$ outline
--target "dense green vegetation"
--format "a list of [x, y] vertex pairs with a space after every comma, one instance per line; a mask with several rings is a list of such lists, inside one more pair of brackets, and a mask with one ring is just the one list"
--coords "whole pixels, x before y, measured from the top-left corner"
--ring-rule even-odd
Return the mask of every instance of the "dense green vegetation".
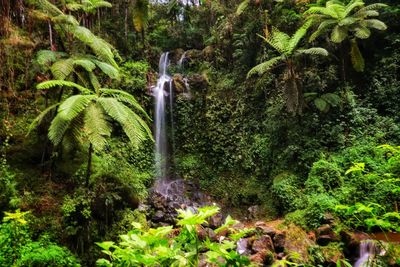
[[[197, 6], [183, 1], [113, 0], [105, 1], [95, 0], [2, 0], [0, 6], [0, 226], [0, 266], [166, 266], [196, 266], [203, 262], [217, 266], [248, 266], [249, 258], [236, 252], [237, 241], [253, 230], [238, 230], [232, 226], [237, 223], [228, 216], [225, 225], [212, 230], [225, 233], [224, 241], [202, 238], [199, 232], [219, 209], [210, 207], [195, 211], [180, 209], [176, 226], [154, 225], [143, 206], [154, 182], [153, 103], [151, 88], [156, 84], [159, 58], [162, 52], [169, 51], [171, 62], [169, 69], [176, 93], [173, 106], [174, 129], [168, 128], [174, 158], [170, 173], [195, 185], [240, 220], [283, 220], [286, 228], [312, 232], [332, 221], [332, 228], [338, 233], [358, 231], [369, 232], [400, 232], [400, 112], [400, 4], [395, 1], [353, 0], [201, 0]], [[282, 248], [283, 258], [268, 252], [268, 264], [279, 266], [330, 266], [327, 260], [330, 256], [338, 266], [347, 266], [351, 260], [342, 239], [326, 245], [309, 246], [307, 257], [294, 256]], [[395, 266], [400, 263], [400, 248], [392, 243], [385, 254], [374, 259], [373, 266]], [[177, 64], [184, 51], [186, 56], [181, 65]]]

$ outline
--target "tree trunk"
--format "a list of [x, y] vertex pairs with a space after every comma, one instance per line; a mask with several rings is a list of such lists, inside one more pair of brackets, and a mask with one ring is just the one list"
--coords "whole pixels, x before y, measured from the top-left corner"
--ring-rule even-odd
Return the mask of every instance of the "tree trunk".
[[87, 188], [89, 185], [89, 181], [91, 173], [92, 158], [93, 148], [92, 144], [90, 142], [88, 153], [88, 160], [87, 167], [86, 180], [85, 184]]

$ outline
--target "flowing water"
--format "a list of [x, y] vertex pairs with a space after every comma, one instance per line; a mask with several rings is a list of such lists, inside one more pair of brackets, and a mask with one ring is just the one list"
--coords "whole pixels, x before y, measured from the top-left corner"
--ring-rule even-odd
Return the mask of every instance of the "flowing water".
[[376, 244], [376, 241], [372, 240], [365, 240], [361, 242], [360, 247], [360, 254], [358, 259], [354, 265], [354, 267], [365, 267], [370, 266], [369, 264], [378, 251], [378, 248]]
[[169, 63], [169, 52], [162, 54], [160, 58], [159, 65], [159, 76], [157, 81], [157, 85], [153, 89], [153, 93], [155, 100], [155, 162], [156, 176], [157, 180], [165, 179], [168, 175], [167, 171], [168, 169], [168, 146], [167, 133], [166, 110], [166, 98], [170, 98], [169, 104], [171, 109], [172, 105], [172, 98], [171, 94], [172, 90], [172, 78], [168, 75], [167, 70]]

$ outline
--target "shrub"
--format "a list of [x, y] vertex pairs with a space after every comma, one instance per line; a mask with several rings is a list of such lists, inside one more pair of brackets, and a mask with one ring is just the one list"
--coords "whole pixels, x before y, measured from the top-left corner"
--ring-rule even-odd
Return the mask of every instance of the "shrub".
[[238, 231], [230, 227], [238, 222], [227, 216], [225, 224], [215, 230], [217, 234], [226, 230], [231, 233], [227, 238], [220, 242], [213, 242], [208, 239], [204, 240], [199, 240], [198, 231], [206, 222], [208, 218], [218, 213], [219, 208], [215, 207], [198, 208], [198, 212], [194, 213], [190, 210], [178, 210], [178, 219], [177, 224], [179, 228], [174, 230], [172, 226], [167, 226], [145, 230], [140, 223], [132, 223], [134, 229], [127, 234], [120, 236], [122, 241], [117, 244], [109, 241], [100, 243], [97, 243], [103, 250], [109, 259], [98, 259], [97, 266], [198, 266], [201, 252], [204, 255], [206, 262], [212, 265], [216, 264], [226, 266], [242, 266], [250, 263], [247, 258], [239, 255], [236, 251], [236, 242], [247, 233], [248, 230]]
[[288, 173], [282, 173], [274, 178], [273, 184], [271, 188], [274, 197], [277, 201], [276, 205], [278, 210], [285, 211], [293, 211], [300, 208], [304, 207], [304, 202], [303, 195], [300, 188], [298, 179], [295, 175]]
[[341, 186], [343, 183], [343, 177], [342, 173], [343, 171], [335, 162], [331, 162], [324, 160], [320, 160], [315, 162], [312, 167], [308, 175], [308, 179], [305, 183], [306, 189], [308, 192], [321, 193], [329, 191]]

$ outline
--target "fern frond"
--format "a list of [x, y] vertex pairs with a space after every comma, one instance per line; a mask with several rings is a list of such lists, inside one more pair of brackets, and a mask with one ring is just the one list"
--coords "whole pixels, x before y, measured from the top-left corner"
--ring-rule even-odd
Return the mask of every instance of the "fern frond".
[[236, 15], [239, 16], [246, 10], [250, 3], [250, 0], [245, 0], [241, 2], [238, 6], [236, 11]]
[[339, 21], [338, 25], [341, 26], [348, 26], [353, 24], [357, 22], [358, 18], [354, 17], [347, 17]]
[[66, 99], [59, 107], [58, 113], [52, 122], [49, 129], [48, 136], [54, 145], [58, 145], [62, 140], [63, 136], [65, 132], [68, 128], [72, 120], [76, 118], [89, 104], [95, 97], [94, 95], [75, 95]]
[[363, 71], [365, 66], [364, 59], [360, 51], [356, 40], [352, 38], [351, 43], [351, 59], [353, 67], [356, 71], [361, 72]]
[[63, 12], [57, 7], [53, 4], [46, 0], [36, 0], [34, 2], [36, 6], [49, 14], [53, 16], [62, 15], [63, 15]]
[[149, 4], [148, 0], [136, 0], [134, 5], [133, 8], [133, 23], [134, 27], [137, 32], [142, 32], [145, 28], [146, 27], [148, 22]]
[[82, 4], [78, 3], [68, 3], [67, 5], [66, 3], [66, 8], [71, 11], [75, 11], [82, 10], [83, 6]]
[[354, 34], [357, 38], [362, 39], [366, 39], [370, 37], [371, 33], [371, 32], [367, 27], [359, 26], [354, 29]]
[[83, 68], [88, 72], [92, 72], [96, 67], [96, 65], [90, 59], [86, 58], [74, 58], [73, 64], [79, 66]]
[[80, 26], [74, 27], [69, 27], [69, 29], [74, 36], [83, 43], [91, 48], [92, 50], [101, 60], [106, 62], [117, 68], [118, 67], [114, 59], [114, 55], [112, 46], [104, 40], [99, 37], [95, 35], [88, 29], [84, 27]]
[[387, 29], [387, 27], [385, 23], [377, 19], [367, 19], [366, 21], [365, 19], [366, 25], [367, 27], [382, 31]]
[[99, 81], [98, 80], [97, 76], [92, 72], [90, 72], [89, 74], [88, 72], [89, 79], [91, 84], [95, 90], [96, 94], [98, 94], [98, 90], [100, 89], [101, 85]]
[[37, 116], [28, 127], [28, 131], [27, 135], [29, 135], [36, 127], [42, 123], [43, 119], [47, 117], [51, 112], [53, 110], [57, 107], [58, 107], [60, 103], [56, 103], [48, 107]]
[[78, 89], [81, 92], [85, 94], [90, 94], [91, 92], [90, 90], [80, 85], [73, 82], [61, 80], [51, 80], [40, 83], [35, 87], [39, 90], [49, 89], [55, 87], [70, 87]]
[[256, 74], [261, 75], [262, 75], [269, 71], [278, 63], [283, 59], [282, 56], [278, 56], [271, 59], [258, 65], [254, 67], [248, 72], [247, 77], [248, 78]]
[[362, 13], [363, 12], [373, 10], [384, 8], [389, 6], [388, 5], [381, 3], [373, 3], [375, 4], [371, 4], [360, 9], [358, 12]]
[[304, 37], [307, 32], [308, 28], [311, 26], [312, 22], [311, 20], [307, 20], [294, 34], [290, 39], [288, 45], [287, 49], [286, 49], [288, 54], [292, 54], [294, 50], [297, 46], [302, 38]]
[[125, 103], [129, 105], [139, 112], [143, 115], [144, 115], [146, 119], [151, 120], [151, 119], [147, 113], [132, 95], [124, 91], [116, 89], [101, 88], [99, 91], [104, 96], [112, 96], [120, 101]]
[[50, 69], [53, 75], [56, 80], [63, 80], [67, 78], [73, 71], [74, 67], [74, 60], [71, 58], [67, 58], [69, 59], [62, 59], [57, 61], [52, 65]]
[[111, 65], [101, 61], [93, 59], [92, 61], [101, 69], [101, 71], [112, 79], [117, 79], [117, 81], [120, 77], [118, 68], [115, 67]]
[[348, 35], [348, 31], [347, 27], [341, 27], [337, 25], [333, 28], [330, 39], [335, 43], [341, 43]]
[[38, 50], [36, 57], [36, 61], [39, 65], [44, 66], [49, 65], [54, 62], [58, 60], [60, 58], [67, 55], [65, 54], [67, 53], [62, 52], [47, 50], [40, 50], [39, 52]]
[[62, 14], [62, 15], [55, 16], [51, 18], [52, 21], [57, 24], [68, 24], [75, 25], [75, 26], [79, 25], [79, 22], [73, 16], [69, 15]]
[[99, 107], [97, 103], [92, 103], [85, 109], [84, 120], [84, 130], [90, 143], [91, 143], [96, 151], [101, 151], [107, 143], [106, 138], [110, 136], [112, 128], [108, 122], [103, 111], [101, 107]]
[[287, 50], [290, 38], [290, 36], [285, 33], [278, 30], [277, 28], [273, 27], [271, 32], [269, 36], [266, 38], [261, 36], [265, 41], [281, 54], [285, 53]]
[[120, 123], [125, 133], [128, 137], [134, 146], [138, 146], [138, 144], [146, 139], [151, 136], [151, 132], [146, 123], [136, 114], [130, 109], [116, 99], [112, 98], [99, 97], [98, 101], [109, 116], [115, 120]]
[[319, 14], [327, 16], [332, 18], [339, 19], [339, 15], [335, 12], [335, 10], [324, 7], [312, 7], [303, 13], [306, 15], [313, 14]]
[[336, 94], [332, 93], [326, 93], [321, 96], [322, 99], [328, 103], [329, 103], [330, 106], [335, 107], [339, 105], [341, 101], [341, 97]]
[[354, 16], [364, 18], [370, 17], [374, 17], [379, 16], [380, 13], [378, 11], [374, 10], [369, 10], [361, 11], [361, 10], [357, 12]]
[[329, 30], [331, 26], [335, 25], [337, 22], [336, 20], [328, 19], [329, 20], [322, 21], [315, 32], [311, 34], [310, 39], [309, 37], [309, 42], [311, 42], [313, 41], [321, 35], [328, 31]]
[[343, 14], [343, 17], [347, 17], [353, 10], [359, 7], [362, 7], [366, 4], [361, 0], [354, 0], [352, 1], [347, 5]]
[[314, 47], [312, 48], [304, 49], [300, 49], [296, 50], [296, 54], [299, 55], [305, 54], [308, 55], [313, 55], [328, 56], [329, 54], [327, 50], [323, 48], [318, 47]]

